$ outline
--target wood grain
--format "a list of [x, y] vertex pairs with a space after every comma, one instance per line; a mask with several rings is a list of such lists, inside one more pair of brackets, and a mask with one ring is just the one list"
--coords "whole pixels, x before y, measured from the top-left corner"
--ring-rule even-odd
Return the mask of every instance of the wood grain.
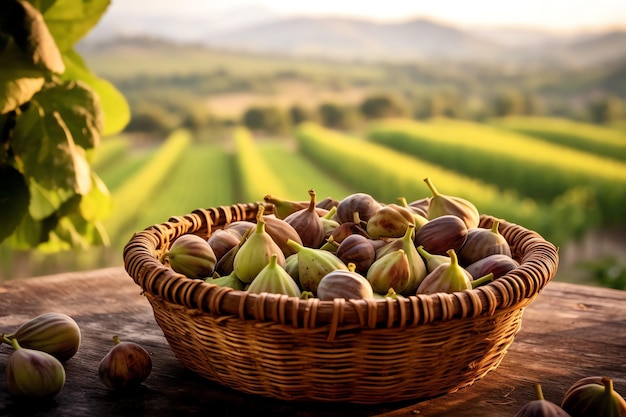
[[[0, 416], [183, 416], [187, 415], [248, 416], [252, 413], [264, 412], [277, 416], [368, 416], [513, 416], [523, 404], [534, 399], [533, 383], [541, 383], [546, 399], [559, 404], [567, 388], [578, 379], [586, 376], [603, 375], [613, 377], [616, 391], [626, 394], [626, 291], [614, 290], [552, 281], [525, 311], [521, 330], [499, 367], [471, 386], [441, 397], [427, 400], [375, 405], [319, 403], [295, 403], [243, 394], [206, 380], [185, 369], [172, 353], [153, 317], [152, 309], [138, 287], [121, 267], [0, 282], [0, 333], [9, 333], [25, 321], [41, 313], [55, 311], [71, 315], [81, 327], [83, 339], [78, 353], [66, 363], [67, 381], [62, 391], [51, 402], [20, 401], [6, 392], [5, 374], [6, 364], [12, 350], [7, 344], [0, 345]], [[112, 346], [112, 335], [139, 343], [152, 354], [154, 372], [137, 390], [122, 393], [111, 391], [99, 381], [97, 371], [99, 362]]]

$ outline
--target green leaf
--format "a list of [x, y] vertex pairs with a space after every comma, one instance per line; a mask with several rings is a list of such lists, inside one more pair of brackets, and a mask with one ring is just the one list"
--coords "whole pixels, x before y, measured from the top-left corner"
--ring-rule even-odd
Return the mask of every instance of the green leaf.
[[13, 140], [13, 149], [16, 159], [21, 163], [23, 171], [26, 177], [30, 177], [47, 189], [54, 189], [71, 190], [75, 193], [83, 195], [89, 193], [91, 186], [90, 166], [85, 157], [85, 150], [75, 145], [69, 130], [57, 111], [46, 112], [34, 97], [27, 110], [17, 117]]
[[0, 165], [0, 213], [2, 213], [2, 221], [0, 221], [0, 242], [12, 234], [17, 228], [28, 209], [29, 201], [29, 193], [27, 184], [22, 174], [14, 168], [6, 165]]
[[12, 235], [7, 240], [8, 244], [13, 248], [20, 250], [30, 249], [36, 246], [46, 239], [42, 238], [48, 235], [43, 233], [43, 225], [41, 221], [35, 221], [27, 212], [22, 218], [22, 219]]
[[3, 9], [0, 19], [0, 32], [11, 37], [18, 48], [29, 61], [39, 69], [60, 73], [64, 72], [64, 64], [58, 47], [41, 13], [28, 2], [17, 0], [5, 0], [2, 5]]
[[85, 220], [96, 222], [94, 221], [102, 220], [109, 216], [113, 209], [113, 202], [109, 191], [105, 184], [96, 174], [92, 172], [92, 184], [91, 191], [87, 194], [83, 196], [80, 202], [79, 209], [80, 213]]
[[14, 110], [31, 99], [35, 93], [39, 91], [44, 85], [44, 77], [45, 73], [27, 60], [17, 47], [12, 39], [8, 38], [5, 48], [0, 51], [0, 80], [0, 115]]
[[52, 1], [49, 0], [37, 2], [43, 11], [43, 16], [48, 27], [58, 46], [61, 51], [68, 51], [96, 25], [110, 4], [110, 0], [60, 0]]
[[72, 190], [62, 189], [50, 189], [43, 186], [32, 178], [29, 179], [30, 203], [28, 211], [34, 220], [42, 220], [52, 215], [60, 208], [62, 204], [76, 194]]
[[129, 122], [131, 117], [130, 108], [126, 99], [111, 83], [98, 77], [90, 71], [78, 53], [73, 50], [69, 50], [64, 52], [63, 56], [66, 67], [66, 71], [61, 77], [66, 80], [80, 80], [88, 84], [95, 91], [99, 98], [104, 120], [104, 129], [101, 134], [106, 136], [115, 134], [122, 131]]
[[103, 115], [99, 103], [98, 97], [88, 84], [78, 81], [69, 81], [62, 84], [56, 84], [43, 90], [33, 98], [47, 113], [58, 112], [68, 129], [76, 145], [80, 146], [84, 149], [94, 148], [99, 144], [100, 136], [103, 126]]

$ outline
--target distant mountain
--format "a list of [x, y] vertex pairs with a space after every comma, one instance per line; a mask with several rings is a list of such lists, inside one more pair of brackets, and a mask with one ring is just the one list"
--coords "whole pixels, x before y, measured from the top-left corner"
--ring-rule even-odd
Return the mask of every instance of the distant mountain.
[[268, 9], [247, 7], [220, 15], [190, 18], [156, 16], [106, 15], [83, 43], [110, 40], [118, 36], [147, 36], [171, 41], [200, 43], [214, 48], [288, 55], [330, 58], [346, 60], [385, 61], [446, 60], [507, 63], [518, 66], [558, 65], [584, 67], [626, 60], [626, 31], [584, 32], [565, 34], [545, 30], [514, 27], [484, 28], [454, 26], [424, 19], [417, 19], [401, 22], [378, 22], [355, 18], [301, 17], [282, 18]]
[[378, 59], [411, 60], [418, 58], [452, 58], [464, 59], [472, 57], [480, 57], [485, 58], [501, 52], [503, 47], [492, 42], [480, 39], [472, 34], [456, 28], [421, 19], [398, 23], [379, 23], [365, 20], [342, 18], [327, 18], [297, 17], [220, 33], [215, 33], [207, 39], [207, 43], [213, 46], [259, 51], [301, 55], [311, 55], [350, 59]]

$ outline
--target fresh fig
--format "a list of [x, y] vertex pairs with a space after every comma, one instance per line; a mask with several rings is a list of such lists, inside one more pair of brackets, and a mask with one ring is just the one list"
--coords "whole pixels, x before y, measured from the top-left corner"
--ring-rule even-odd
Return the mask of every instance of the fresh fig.
[[302, 242], [299, 234], [290, 223], [271, 214], [272, 215], [264, 215], [263, 219], [265, 223], [265, 229], [267, 232], [281, 249], [285, 257], [286, 257], [296, 252], [286, 243], [289, 238], [301, 243]]
[[301, 239], [302, 245], [313, 248], [318, 248], [325, 242], [325, 231], [323, 221], [316, 211], [316, 195], [314, 189], [309, 190], [310, 201], [308, 206], [291, 214], [284, 219], [284, 221], [291, 225], [297, 232]]
[[336, 255], [347, 265], [352, 262], [355, 266], [355, 271], [364, 275], [375, 260], [376, 254], [374, 247], [371, 243], [371, 240], [359, 234], [354, 234], [346, 237], [339, 245], [336, 251]]
[[358, 212], [354, 212], [353, 217], [351, 221], [346, 221], [341, 223], [330, 232], [330, 236], [333, 238], [334, 242], [340, 243], [348, 236], [354, 234], [358, 234], [370, 238], [365, 228], [366, 226], [366, 222], [361, 221], [360, 217]]
[[247, 284], [251, 283], [256, 276], [270, 261], [271, 255], [276, 254], [278, 263], [281, 267], [285, 267], [285, 257], [283, 251], [267, 232], [265, 229], [265, 222], [263, 218], [264, 206], [258, 205], [257, 222], [254, 233], [251, 233], [236, 253], [233, 260], [233, 269], [237, 277], [243, 282]]
[[427, 219], [431, 220], [443, 215], [454, 215], [462, 219], [468, 229], [474, 227], [478, 227], [480, 219], [480, 213], [476, 206], [470, 201], [460, 197], [441, 194], [434, 185], [430, 178], [423, 179], [433, 194], [428, 205]]
[[244, 284], [236, 275], [234, 271], [227, 275], [221, 276], [216, 274], [212, 277], [206, 278], [205, 282], [219, 286], [232, 288], [236, 290], [244, 290]]
[[573, 417], [595, 417], [599, 416], [608, 417], [626, 417], [626, 400], [619, 393], [614, 390], [613, 380], [609, 377], [592, 376], [583, 378], [574, 383], [566, 392], [562, 401], [561, 408], [569, 413]]
[[409, 224], [414, 224], [415, 219], [413, 213], [408, 209], [399, 205], [391, 203], [383, 206], [368, 219], [366, 226], [366, 230], [371, 239], [376, 239], [386, 237], [394, 238], [403, 236], [405, 233]]
[[207, 241], [213, 250], [217, 262], [227, 253], [227, 252], [238, 244], [241, 238], [241, 234], [239, 232], [227, 229], [217, 229], [212, 232]]
[[240, 238], [247, 234], [254, 232], [256, 228], [256, 223], [251, 221], [245, 220], [241, 220], [229, 223], [224, 226], [224, 230], [238, 234]]
[[409, 202], [408, 205], [412, 210], [414, 212], [422, 216], [428, 220], [428, 213], [430, 202], [433, 197], [423, 197], [425, 198], [420, 198], [416, 200]]
[[298, 280], [300, 286], [303, 291], [308, 291], [317, 296], [317, 288], [321, 279], [328, 273], [335, 270], [348, 270], [347, 265], [333, 253], [319, 248], [312, 248], [301, 245], [294, 241], [290, 240], [287, 242], [297, 250]]
[[340, 200], [337, 206], [336, 220], [340, 223], [350, 222], [354, 221], [354, 212], [358, 213], [360, 220], [366, 223], [383, 205], [370, 195], [365, 193], [354, 193], [346, 196]]
[[419, 245], [416, 249], [422, 257], [426, 264], [427, 272], [431, 272], [438, 266], [442, 264], [447, 264], [451, 261], [448, 255], [442, 255], [432, 254], [428, 252], [424, 249], [423, 245]]
[[43, 351], [21, 347], [17, 339], [11, 341], [14, 351], [9, 358], [6, 369], [6, 382], [7, 390], [13, 395], [21, 397], [51, 398], [58, 394], [62, 389], [65, 383], [66, 375], [63, 365], [57, 358]]
[[98, 370], [100, 379], [104, 385], [117, 390], [132, 388], [142, 383], [151, 374], [152, 368], [152, 360], [150, 355], [147, 350], [140, 345], [134, 342], [121, 341], [118, 336], [113, 336], [114, 345], [102, 359], [99, 364]]
[[347, 300], [356, 299], [374, 299], [374, 293], [372, 287], [367, 279], [355, 271], [355, 264], [348, 263], [348, 270], [338, 270], [332, 271], [325, 275], [320, 281], [317, 290], [318, 298], [323, 301], [331, 301], [337, 298], [342, 298]]
[[519, 266], [519, 263], [510, 256], [503, 254], [491, 254], [466, 266], [465, 268], [475, 279], [489, 273], [493, 273], [495, 278], [499, 278], [511, 270]]
[[172, 244], [168, 251], [163, 254], [162, 261], [168, 263], [173, 270], [186, 276], [193, 279], [204, 279], [213, 274], [217, 260], [216, 256], [211, 246], [206, 239], [194, 234], [186, 234], [177, 238]]
[[298, 285], [285, 269], [277, 263], [277, 255], [273, 254], [270, 259], [270, 261], [256, 276], [247, 289], [251, 293], [260, 293], [264, 292], [288, 295], [292, 297], [301, 297], [301, 291]]
[[[291, 214], [299, 210], [304, 209], [309, 207], [310, 201], [304, 200], [292, 200], [280, 197], [270, 194], [266, 194], [264, 197], [264, 201], [273, 205], [273, 211], [276, 216], [281, 219], [284, 219]], [[316, 211], [318, 215], [323, 216], [328, 212], [328, 208], [326, 207], [335, 204], [334, 200], [331, 198], [326, 198], [318, 203], [316, 206]]]
[[79, 327], [75, 320], [66, 314], [55, 312], [48, 312], [37, 316], [25, 322], [14, 333], [3, 335], [2, 341], [11, 344], [13, 339], [18, 340], [20, 347], [42, 351], [52, 355], [60, 361], [65, 362], [75, 355], [79, 348], [81, 341], [81, 332]]
[[326, 215], [320, 217], [322, 221], [324, 228], [324, 235], [327, 239], [335, 229], [339, 226], [339, 222], [335, 220], [334, 216], [336, 213], [336, 206], [332, 206]]
[[495, 219], [492, 224], [492, 227], [488, 229], [479, 227], [469, 228], [466, 239], [463, 245], [458, 251], [459, 264], [467, 266], [487, 256], [494, 254], [503, 254], [511, 257], [511, 252], [510, 247], [508, 242], [504, 236], [499, 233], [499, 220]]
[[394, 288], [397, 293], [403, 295], [414, 295], [419, 285], [427, 274], [427, 269], [425, 263], [414, 244], [413, 237], [415, 229], [415, 225], [411, 223], [407, 227], [403, 236], [380, 248], [376, 253], [376, 257], [384, 256], [384, 254], [397, 249], [402, 249], [406, 255], [410, 268], [410, 273], [409, 282], [404, 289]]
[[413, 217], [413, 222], [415, 225], [415, 230], [417, 230], [424, 224], [428, 221], [427, 217], [427, 208], [429, 199], [427, 198], [426, 209], [424, 210], [418, 206], [410, 205], [407, 201], [405, 197], [398, 197], [398, 203], [399, 205], [406, 208], [412, 213]]
[[456, 253], [463, 245], [467, 237], [468, 230], [464, 222], [458, 216], [452, 215], [442, 215], [429, 221], [416, 231], [414, 237], [414, 242], [416, 247], [421, 246], [429, 253], [439, 255], [446, 255], [447, 251], [453, 249]]
[[386, 254], [378, 259], [371, 265], [366, 274], [366, 278], [370, 283], [375, 293], [380, 294], [386, 294], [392, 287], [396, 293], [401, 293], [406, 289], [410, 282], [410, 278], [411, 270], [409, 261], [407, 255], [403, 249], [397, 249]]
[[457, 256], [454, 250], [450, 249], [447, 253], [450, 258], [450, 263], [440, 265], [427, 275], [421, 283], [416, 292], [416, 293], [429, 294], [440, 292], [450, 293], [472, 289], [486, 282], [493, 280], [493, 274], [489, 274], [474, 280], [470, 273], [466, 271], [463, 267], [459, 265]]
[[[519, 411], [515, 415], [515, 417], [572, 417], [568, 413], [556, 404], [545, 399], [540, 384], [534, 384], [536, 399], [529, 402], [522, 406]], [[599, 417], [600, 415], [595, 416]]]
[[254, 226], [252, 229], [247, 229], [243, 230], [243, 234], [240, 238], [239, 243], [230, 249], [223, 255], [217, 260], [215, 268], [213, 275], [218, 274], [219, 276], [223, 276], [231, 274], [234, 270], [234, 259], [237, 253], [250, 234], [254, 233], [256, 229], [256, 225], [254, 223], [250, 223]]

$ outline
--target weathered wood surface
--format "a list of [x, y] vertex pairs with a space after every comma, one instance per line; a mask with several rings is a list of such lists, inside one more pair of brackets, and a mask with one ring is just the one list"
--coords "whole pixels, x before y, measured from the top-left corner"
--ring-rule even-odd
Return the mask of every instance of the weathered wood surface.
[[[287, 402], [240, 393], [206, 380], [185, 369], [173, 355], [153, 317], [151, 306], [122, 267], [0, 282], [0, 333], [13, 331], [23, 322], [41, 313], [52, 311], [63, 312], [73, 317], [81, 327], [83, 339], [79, 352], [66, 363], [67, 382], [63, 389], [51, 402], [17, 401], [6, 392], [5, 370], [12, 348], [5, 344], [0, 346], [0, 416], [187, 416], [191, 415], [246, 416], [262, 413], [276, 416], [395, 416], [514, 416], [522, 405], [534, 399], [533, 384], [541, 382], [546, 399], [559, 403], [567, 388], [578, 379], [586, 376], [603, 375], [613, 377], [616, 391], [626, 395], [626, 292], [557, 282], [550, 283], [524, 313], [522, 329], [499, 367], [471, 386], [454, 393], [426, 401], [373, 405]], [[139, 343], [152, 354], [153, 372], [137, 391], [123, 393], [112, 392], [99, 381], [97, 371], [99, 362], [111, 347], [113, 335]]]

